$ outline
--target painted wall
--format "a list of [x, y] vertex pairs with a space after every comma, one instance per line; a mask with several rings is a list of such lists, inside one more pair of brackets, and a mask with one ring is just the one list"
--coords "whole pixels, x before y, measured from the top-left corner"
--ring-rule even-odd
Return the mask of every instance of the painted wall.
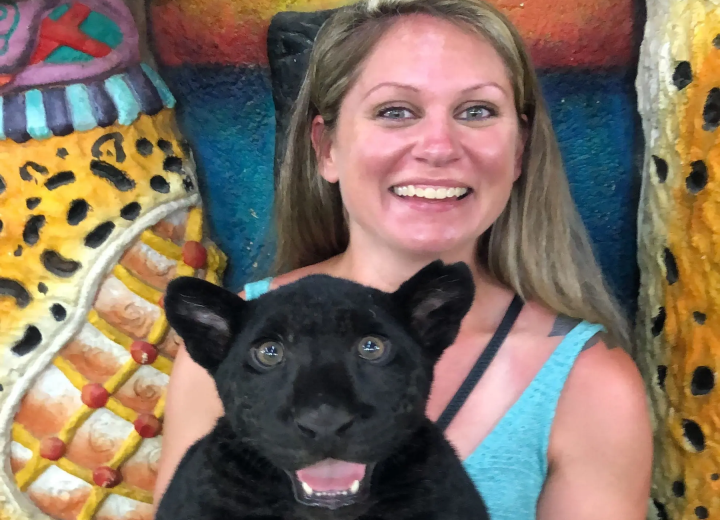
[[717, 518], [720, 513], [720, 447], [717, 442], [720, 419], [717, 380], [720, 352], [720, 218], [720, 9], [714, 0], [658, 0], [648, 5], [648, 20], [643, 41], [638, 80], [639, 108], [647, 141], [639, 215], [639, 258], [642, 272], [637, 329], [639, 364], [644, 374], [652, 406], [655, 429], [655, 463], [652, 496], [657, 518], [690, 519]]
[[[249, 278], [262, 275], [255, 269], [268, 228], [272, 199], [274, 136], [274, 109], [271, 97], [265, 40], [270, 19], [277, 12], [287, 10], [303, 11], [338, 7], [339, 0], [157, 0], [149, 13], [153, 46], [163, 76], [177, 98], [180, 123], [198, 158], [202, 186], [216, 240], [232, 260], [227, 284], [234, 289]], [[613, 287], [629, 311], [634, 312], [638, 282], [635, 241], [635, 226], [639, 179], [635, 150], [641, 149], [635, 109], [634, 81], [639, 29], [645, 16], [632, 0], [494, 0], [522, 31], [538, 68], [560, 142], [574, 196], [591, 235], [599, 259]]]

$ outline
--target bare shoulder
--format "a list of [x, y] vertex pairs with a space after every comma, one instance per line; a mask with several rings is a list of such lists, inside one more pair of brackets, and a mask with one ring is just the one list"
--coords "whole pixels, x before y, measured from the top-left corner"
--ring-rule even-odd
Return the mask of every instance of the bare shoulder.
[[551, 441], [551, 456], [561, 457], [570, 453], [587, 452], [612, 452], [611, 458], [633, 453], [646, 455], [646, 447], [652, 445], [648, 403], [644, 383], [636, 364], [627, 352], [606, 342], [604, 335], [600, 334], [588, 343], [592, 346], [580, 353], [569, 376], [559, 401]]
[[[314, 274], [326, 274], [328, 271], [327, 266], [327, 262], [323, 262], [313, 265], [297, 269], [287, 273], [274, 277], [271, 282], [270, 287], [271, 289], [275, 289], [279, 287], [296, 281], [306, 276]], [[242, 298], [246, 297], [243, 289], [239, 294]]]

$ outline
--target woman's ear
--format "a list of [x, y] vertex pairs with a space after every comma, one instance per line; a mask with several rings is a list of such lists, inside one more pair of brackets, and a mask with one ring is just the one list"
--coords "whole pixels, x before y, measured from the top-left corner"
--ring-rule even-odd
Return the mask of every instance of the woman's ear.
[[329, 135], [329, 132], [322, 116], [318, 115], [312, 120], [311, 135], [311, 140], [316, 156], [319, 174], [327, 181], [331, 183], [336, 183], [339, 179], [334, 165], [332, 149], [332, 141]]

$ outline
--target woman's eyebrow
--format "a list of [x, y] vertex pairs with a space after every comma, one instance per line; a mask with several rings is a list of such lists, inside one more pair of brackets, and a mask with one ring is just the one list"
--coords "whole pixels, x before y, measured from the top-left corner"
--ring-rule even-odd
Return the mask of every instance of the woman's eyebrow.
[[[363, 97], [364, 99], [377, 90], [384, 87], [392, 87], [409, 90], [416, 92], [420, 92], [420, 89], [412, 85], [395, 82], [381, 82], [370, 89]], [[484, 88], [491, 87], [495, 88], [506, 94], [507, 94], [506, 90], [496, 82], [489, 81], [472, 85], [462, 90], [462, 92], [465, 93], [475, 90], [479, 90]]]

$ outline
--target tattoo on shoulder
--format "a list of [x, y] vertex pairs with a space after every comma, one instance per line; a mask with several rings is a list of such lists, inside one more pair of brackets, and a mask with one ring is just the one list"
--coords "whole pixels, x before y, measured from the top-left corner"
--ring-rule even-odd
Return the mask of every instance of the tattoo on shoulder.
[[564, 315], [558, 315], [555, 320], [549, 335], [549, 337], [553, 337], [564, 336], [568, 334], [571, 330], [579, 324], [582, 320], [574, 318]]
[[[572, 318], [565, 315], [558, 315], [553, 324], [549, 337], [558, 337], [567, 335], [571, 330], [581, 323], [581, 319]], [[588, 350], [599, 342], [604, 341], [608, 349], [613, 349], [618, 346], [613, 342], [609, 341], [607, 334], [600, 332], [590, 338], [583, 347], [582, 351]]]

